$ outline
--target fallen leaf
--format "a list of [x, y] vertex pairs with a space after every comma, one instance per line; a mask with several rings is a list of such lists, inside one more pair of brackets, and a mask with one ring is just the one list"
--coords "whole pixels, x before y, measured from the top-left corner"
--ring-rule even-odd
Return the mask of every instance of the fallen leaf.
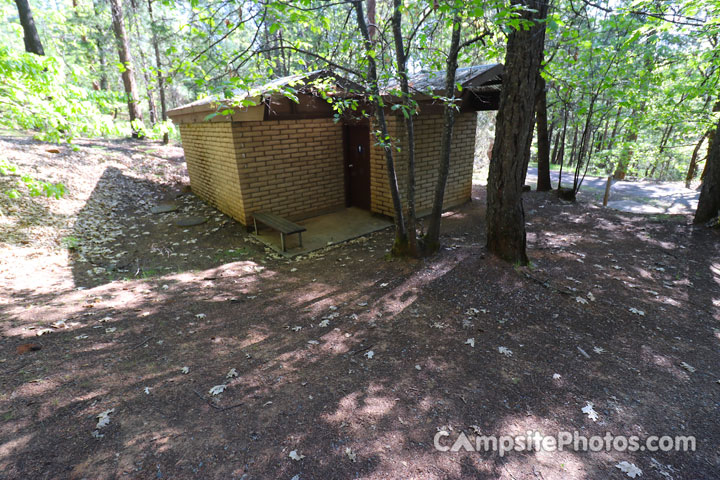
[[696, 370], [696, 368], [692, 366], [685, 362], [681, 362], [680, 365], [680, 366], [686, 370], [691, 373], [694, 373]]
[[188, 374], [190, 370], [189, 367], [185, 366], [181, 368], [181, 373], [186, 374]]
[[224, 384], [220, 384], [213, 387], [209, 390], [209, 394], [214, 395], [218, 395], [222, 393], [227, 387], [228, 386]]
[[17, 354], [21, 355], [32, 351], [39, 351], [42, 347], [42, 346], [38, 344], [28, 343], [27, 344], [23, 344], [18, 346], [16, 350]]
[[594, 410], [593, 405], [592, 403], [588, 402], [587, 402], [586, 406], [582, 408], [582, 412], [588, 415], [588, 416], [591, 420], [596, 421], [600, 418], [599, 417], [598, 413]]
[[364, 354], [368, 359], [372, 359], [374, 356], [374, 352], [373, 350], [369, 350]]
[[473, 338], [468, 338], [465, 343], [465, 344], [470, 345], [473, 349], [475, 345], [475, 339]]
[[95, 417], [99, 420], [98, 421], [96, 427], [97, 430], [106, 426], [110, 423], [110, 419], [109, 415], [113, 413], [115, 410], [114, 408], [102, 412]]
[[509, 349], [503, 346], [501, 346], [497, 348], [499, 352], [500, 353], [508, 357], [512, 356], [513, 354], [513, 352]]
[[588, 302], [585, 298], [578, 296], [575, 298], [576, 302], [583, 304], [587, 304]]
[[350, 447], [346, 447], [345, 452], [345, 453], [347, 456], [353, 463], [356, 462], [357, 458], [355, 457], [357, 457], [356, 453], [354, 453]]
[[289, 456], [292, 460], [299, 461], [306, 457], [305, 456], [300, 454], [295, 450], [294, 450], [289, 453]]
[[645, 316], [645, 312], [641, 310], [637, 309], [633, 307], [630, 307], [629, 310], [630, 312], [641, 316]]
[[617, 464], [616, 463], [616, 468], [620, 469], [624, 473], [626, 473], [628, 477], [632, 478], [636, 478], [638, 476], [642, 476], [642, 471], [635, 465], [626, 461], [623, 461]]
[[149, 387], [145, 387], [144, 390], [145, 394], [149, 395], [150, 393], [150, 389]]
[[595, 353], [600, 354], [604, 353], [606, 351], [601, 347], [594, 347], [593, 350]]
[[238, 373], [235, 368], [231, 368], [226, 375], [226, 378], [229, 379], [233, 378], [238, 377]]
[[553, 374], [552, 378], [556, 380], [560, 379], [561, 377], [561, 375], [557, 373]]

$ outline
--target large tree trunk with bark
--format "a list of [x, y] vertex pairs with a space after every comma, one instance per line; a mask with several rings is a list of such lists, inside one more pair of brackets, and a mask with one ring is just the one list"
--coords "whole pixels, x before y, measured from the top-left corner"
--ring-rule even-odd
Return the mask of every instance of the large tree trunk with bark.
[[537, 88], [536, 109], [537, 133], [538, 176], [537, 187], [537, 191], [547, 191], [552, 190], [550, 172], [550, 141], [548, 131], [547, 102], [546, 81], [539, 75]]
[[487, 246], [489, 251], [507, 261], [524, 265], [528, 264], [522, 195], [524, 173], [523, 168], [527, 163], [530, 153], [528, 138], [531, 134], [536, 86], [544, 46], [545, 26], [543, 20], [546, 16], [548, 7], [546, 2], [539, 0], [513, 0], [514, 4], [529, 7], [521, 15], [534, 23], [530, 29], [513, 30], [508, 37], [505, 66], [504, 81], [497, 118], [495, 141], [490, 166], [487, 190]]
[[116, 38], [119, 60], [124, 68], [121, 75], [127, 97], [129, 116], [132, 127], [132, 136], [137, 138], [140, 133], [135, 121], [142, 121], [142, 115], [139, 102], [138, 88], [135, 80], [133, 63], [130, 51], [124, 23], [122, 8], [119, 0], [110, 0], [111, 14], [113, 26], [113, 30]]
[[[428, 253], [437, 251], [440, 245], [439, 240], [444, 197], [449, 172], [452, 143], [452, 138], [455, 120], [455, 104], [448, 103], [444, 110], [444, 121], [441, 142], [441, 154], [438, 169], [438, 174], [435, 186], [433, 206], [429, 221], [428, 230], [425, 240], [425, 247]], [[445, 94], [448, 99], [455, 99], [455, 85], [456, 71], [458, 67], [458, 54], [460, 46], [461, 24], [460, 16], [456, 14], [453, 19], [451, 43], [446, 65]]]
[[[704, 223], [716, 217], [720, 214], [720, 143], [716, 137], [711, 142], [710, 150], [707, 158], [702, 186], [698, 205], [694, 219], [695, 224]], [[716, 131], [720, 128], [720, 119]]]
[[15, 0], [18, 11], [20, 21], [24, 34], [24, 43], [26, 52], [44, 56], [45, 54], [34, 20], [28, 0]]

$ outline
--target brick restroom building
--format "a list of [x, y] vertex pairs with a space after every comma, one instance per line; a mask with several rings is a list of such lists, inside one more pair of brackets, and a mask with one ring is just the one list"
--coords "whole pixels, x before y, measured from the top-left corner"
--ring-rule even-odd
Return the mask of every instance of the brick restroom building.
[[[266, 212], [296, 221], [352, 207], [392, 218], [393, 210], [388, 184], [384, 151], [375, 141], [373, 120], [338, 116], [327, 98], [355, 98], [362, 105], [361, 87], [324, 70], [307, 74], [280, 78], [231, 100], [204, 99], [171, 110], [167, 114], [179, 127], [192, 189], [196, 195], [245, 225], [252, 225], [252, 212]], [[477, 110], [497, 110], [503, 65], [495, 64], [457, 69], [457, 83], [463, 87], [456, 94], [460, 99], [453, 137], [451, 164], [444, 202], [445, 209], [470, 201], [474, 158]], [[422, 73], [411, 77], [410, 82], [420, 113], [415, 117], [416, 147], [416, 209], [420, 216], [429, 212], [432, 206], [443, 124], [443, 104], [433, 97], [444, 94], [444, 75], [439, 73]], [[387, 116], [389, 133], [400, 150], [394, 153], [401, 194], [406, 190], [406, 152], [402, 117], [388, 107]], [[387, 93], [384, 100], [389, 105], [398, 100]], [[323, 82], [325, 95], [318, 93], [317, 82]]]

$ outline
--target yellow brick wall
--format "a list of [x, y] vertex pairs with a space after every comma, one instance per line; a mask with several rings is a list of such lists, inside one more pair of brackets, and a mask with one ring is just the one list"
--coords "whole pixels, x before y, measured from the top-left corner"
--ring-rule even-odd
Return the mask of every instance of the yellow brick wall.
[[[443, 122], [443, 115], [421, 115], [415, 118], [415, 141], [416, 212], [420, 215], [428, 214], [432, 208], [440, 151]], [[466, 202], [471, 196], [474, 153], [477, 118], [475, 113], [457, 114], [453, 134], [453, 143], [451, 153], [450, 171], [444, 197], [444, 208], [449, 208]], [[393, 217], [394, 213], [388, 183], [384, 149], [374, 145], [371, 151], [371, 211]], [[401, 148], [400, 152], [394, 151], [396, 171], [402, 199], [405, 207], [407, 184], [407, 149], [402, 147], [406, 144], [402, 117], [394, 116], [387, 116], [389, 134]], [[373, 138], [373, 144], [378, 142]]]
[[[192, 188], [197, 195], [220, 210], [246, 225], [252, 222], [251, 213], [255, 211], [267, 211], [292, 220], [297, 220], [340, 209], [345, 206], [343, 127], [330, 118], [278, 121], [198, 123], [179, 125]], [[424, 115], [416, 118], [416, 210], [419, 215], [429, 213], [432, 206], [442, 130], [442, 115]], [[475, 139], [476, 113], [457, 115], [454, 131], [450, 173], [444, 200], [445, 209], [470, 200]], [[394, 213], [388, 186], [384, 150], [374, 145], [371, 149], [371, 211], [392, 217]], [[395, 158], [401, 193], [405, 202], [407, 160], [405, 148]], [[387, 118], [390, 135], [403, 145], [402, 118], [392, 115]]]
[[179, 127], [192, 189], [195, 194], [223, 212], [241, 221], [244, 219], [244, 209], [237, 164], [237, 156], [233, 134], [232, 124], [228, 122], [221, 122], [215, 123], [206, 122], [202, 123], [183, 124]]
[[238, 168], [243, 196], [244, 216], [238, 219], [244, 223], [251, 221], [251, 213], [255, 211], [271, 212], [291, 220], [297, 220], [344, 208], [345, 204], [345, 191], [342, 125], [330, 119], [305, 119], [299, 120], [248, 122], [237, 122], [232, 125], [238, 153]]

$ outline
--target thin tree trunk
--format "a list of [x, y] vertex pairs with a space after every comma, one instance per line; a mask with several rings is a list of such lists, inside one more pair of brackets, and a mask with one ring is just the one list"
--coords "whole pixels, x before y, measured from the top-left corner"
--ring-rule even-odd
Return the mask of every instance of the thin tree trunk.
[[634, 150], [633, 145], [637, 140], [639, 127], [637, 124], [636, 114], [639, 113], [641, 115], [644, 113], [646, 104], [643, 102], [638, 112], [633, 110], [631, 113], [628, 128], [624, 140], [625, 144], [621, 152], [620, 157], [613, 176], [615, 180], [623, 180], [625, 177], [629, 166], [633, 158]]
[[[592, 129], [592, 119], [595, 112], [595, 105], [598, 97], [598, 93], [595, 93], [591, 99], [590, 105], [587, 113], [580, 144], [575, 169], [573, 185], [573, 199], [577, 194], [581, 186], [590, 163], [590, 156], [588, 153], [590, 143], [591, 145], [590, 137]], [[585, 161], [585, 168], [582, 177], [580, 177], [580, 172], [584, 163]], [[587, 161], [584, 160], [587, 156]]]
[[537, 138], [538, 172], [537, 191], [547, 191], [552, 190], [550, 174], [550, 142], [548, 130], [547, 107], [547, 100], [546, 83], [542, 75], [539, 75], [537, 89], [536, 111], [537, 127]]
[[[715, 138], [711, 143], [710, 151], [706, 160], [705, 173], [705, 177], [702, 186], [698, 205], [694, 219], [694, 224], [699, 224], [704, 223], [718, 216], [720, 209], [720, 142]], [[720, 127], [720, 119], [715, 131]]]
[[[103, 37], [105, 36], [102, 29], [98, 28], [94, 35], [95, 39], [96, 47], [98, 51], [98, 59], [100, 67], [100, 81], [99, 86], [100, 90], [107, 91], [108, 89], [108, 83], [105, 51]], [[98, 0], [93, 0], [93, 9], [96, 18], [100, 18], [100, 12], [98, 6]]]
[[506, 52], [504, 81], [497, 118], [496, 134], [490, 166], [487, 190], [487, 247], [490, 252], [507, 261], [524, 265], [528, 263], [522, 194], [524, 169], [530, 155], [528, 138], [533, 120], [535, 91], [544, 46], [545, 26], [543, 20], [547, 14], [548, 4], [541, 0], [513, 0], [512, 4], [529, 7], [519, 15], [534, 23], [529, 29], [514, 30], [509, 34]]
[[141, 66], [142, 74], [147, 94], [148, 105], [148, 109], [150, 120], [150, 124], [154, 126], [157, 122], [157, 112], [154, 97], [152, 82], [148, 74], [148, 69], [147, 67], [148, 63], [140, 42], [142, 37], [141, 36], [137, 20], [137, 6], [133, 4], [133, 13], [131, 25], [134, 26], [138, 44], [138, 50], [140, 54]]
[[451, 44], [447, 59], [445, 75], [445, 95], [449, 100], [444, 109], [444, 120], [441, 141], [441, 154], [438, 166], [438, 173], [435, 186], [433, 205], [426, 237], [426, 248], [431, 252], [437, 251], [440, 245], [439, 238], [444, 198], [447, 181], [449, 174], [453, 132], [456, 112], [454, 103], [455, 95], [455, 85], [456, 71], [458, 67], [458, 56], [461, 31], [461, 16], [457, 13], [453, 17]]
[[608, 139], [608, 142], [606, 148], [608, 150], [612, 149], [615, 140], [617, 135], [620, 123], [620, 119], [622, 110], [622, 105], [618, 109], [615, 120], [611, 135]]
[[565, 141], [565, 137], [567, 126], [567, 112], [565, 108], [563, 108], [563, 113], [562, 126], [560, 132], [556, 135], [551, 162], [553, 164], [558, 164], [559, 162], [558, 157], [559, 159], [560, 148], [561, 144]]
[[[148, 9], [151, 25], [153, 49], [154, 49], [156, 66], [156, 72], [161, 108], [161, 119], [164, 123], [167, 121], [167, 108], [164, 79], [158, 38], [157, 33], [157, 26], [155, 23], [152, 7], [152, 0], [148, 0]], [[163, 144], [169, 144], [169, 135], [166, 131], [163, 135]]]
[[369, 34], [371, 41], [374, 41], [377, 33], [376, 16], [376, 0], [367, 0], [367, 8], [368, 28]]
[[691, 183], [694, 178], [696, 174], [697, 166], [697, 161], [700, 149], [705, 139], [708, 135], [707, 131], [701, 138], [695, 147], [693, 151], [691, 159], [685, 181], [685, 187], [690, 188]]
[[135, 139], [140, 136], [140, 129], [136, 122], [142, 122], [142, 115], [139, 102], [139, 96], [134, 74], [133, 62], [128, 43], [120, 0], [110, 0], [111, 12], [114, 33], [116, 38], [119, 60], [124, 69], [121, 74], [127, 98], [129, 115], [132, 131], [132, 135]]
[[369, 91], [375, 111], [375, 115], [382, 138], [379, 139], [382, 143], [385, 152], [388, 180], [394, 211], [396, 233], [393, 251], [397, 251], [395, 246], [401, 246], [407, 243], [407, 230], [399, 190], [392, 149], [384, 111], [384, 105], [379, 90], [376, 61], [372, 53], [373, 47], [364, 13], [363, 2], [359, 1], [354, 3], [357, 24], [363, 38], [366, 57], [368, 64], [368, 75]]
[[407, 184], [406, 197], [408, 209], [407, 220], [407, 252], [409, 256], [417, 257], [419, 252], [417, 242], [415, 202], [415, 148], [414, 121], [415, 109], [411, 104], [412, 100], [410, 95], [407, 71], [407, 61], [402, 34], [402, 15], [401, 10], [402, 0], [393, 0], [393, 7], [392, 26], [399, 80], [402, 94], [407, 141], [407, 148], [406, 152], [408, 161], [407, 170]]
[[[576, 124], [573, 128], [573, 138], [571, 146], [570, 156], [568, 164], [569, 167], [572, 167], [574, 164], [577, 147], [578, 139], [578, 134], [579, 128]], [[559, 174], [558, 187], [558, 191], [562, 190], [561, 189], [561, 183], [563, 170], [564, 166], [564, 162], [561, 162], [560, 167]]]
[[25, 51], [29, 53], [33, 53], [41, 56], [45, 55], [42, 43], [39, 36], [30, 7], [28, 0], [15, 0], [18, 11], [20, 21], [24, 34], [24, 41]]
[[[661, 161], [661, 157], [664, 152], [667, 143], [675, 125], [668, 124], [665, 128], [662, 135], [657, 157], [651, 168], [649, 175], [650, 178], [653, 178], [656, 170]], [[662, 167], [660, 176], [662, 176], [662, 172], [664, 169]], [[648, 170], [646, 170], [646, 177], [648, 173]]]

